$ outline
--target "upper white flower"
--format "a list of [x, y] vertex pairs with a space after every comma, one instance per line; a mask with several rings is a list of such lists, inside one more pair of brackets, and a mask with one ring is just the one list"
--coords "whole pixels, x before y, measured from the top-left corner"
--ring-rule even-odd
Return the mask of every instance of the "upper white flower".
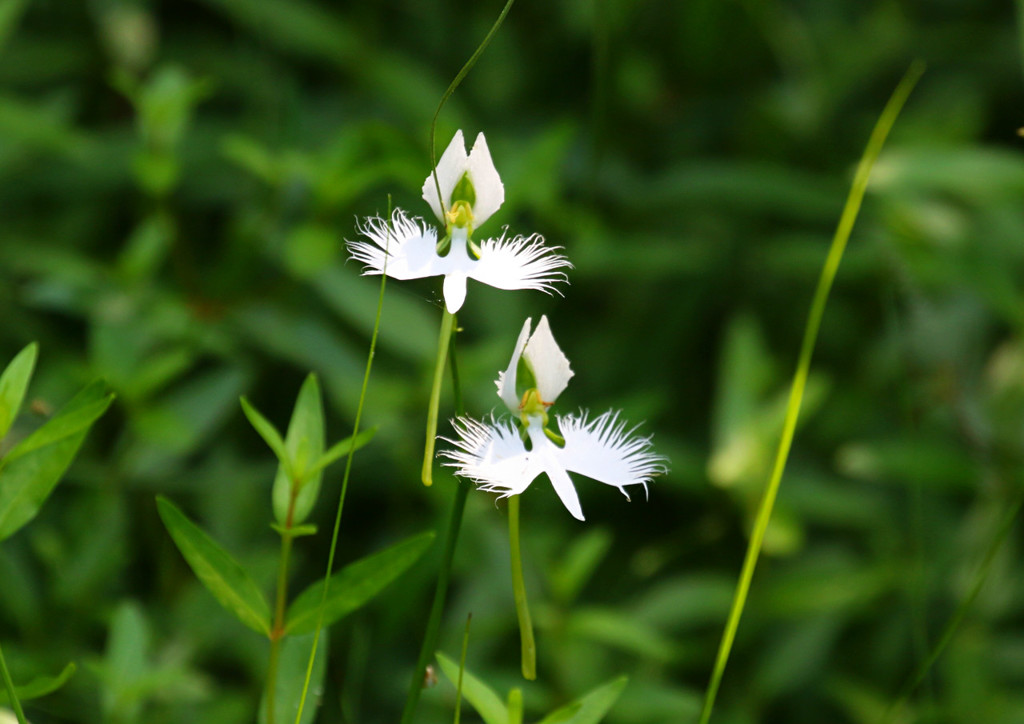
[[[577, 415], [555, 416], [558, 433], [549, 430], [547, 410], [566, 386], [573, 373], [566, 358], [553, 338], [546, 317], [542, 317], [531, 337], [529, 318], [521, 331], [508, 368], [498, 376], [498, 395], [518, 418], [519, 425], [492, 419], [489, 424], [466, 418], [455, 420], [456, 439], [451, 441], [457, 449], [443, 452], [456, 474], [471, 479], [482, 489], [506, 497], [522, 493], [538, 475], [545, 472], [562, 502], [575, 518], [584, 520], [579, 498], [568, 473], [576, 473], [618, 488], [628, 499], [627, 486], [642, 485], [645, 491], [653, 476], [666, 473], [665, 458], [652, 452], [650, 438], [634, 435], [635, 428], [627, 429], [618, 412], [608, 411], [590, 421], [585, 411]], [[517, 371], [521, 358], [534, 379], [534, 384], [520, 397], [516, 389]], [[522, 431], [530, 442], [528, 449]]]
[[[448, 311], [455, 315], [465, 300], [467, 279], [471, 278], [499, 289], [535, 289], [549, 293], [556, 292], [555, 283], [568, 281], [563, 269], [573, 266], [555, 248], [547, 247], [540, 235], [492, 238], [475, 244], [470, 238], [473, 232], [500, 207], [504, 199], [504, 189], [490, 156], [483, 134], [479, 134], [471, 152], [466, 154], [462, 134], [459, 130], [440, 159], [437, 168], [437, 185], [432, 174], [424, 181], [423, 196], [444, 226], [444, 235], [439, 241], [438, 231], [419, 218], [407, 216], [400, 208], [395, 210], [390, 221], [377, 217], [368, 218], [357, 230], [370, 241], [347, 242], [352, 258], [366, 264], [363, 274], [386, 274], [398, 280], [444, 275], [443, 293]], [[439, 184], [441, 192], [440, 200], [436, 191]]]

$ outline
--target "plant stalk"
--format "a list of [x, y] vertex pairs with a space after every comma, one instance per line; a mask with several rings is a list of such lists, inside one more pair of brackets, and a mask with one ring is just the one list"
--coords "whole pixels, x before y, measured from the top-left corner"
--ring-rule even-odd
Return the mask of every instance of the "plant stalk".
[[436, 362], [428, 408], [425, 449], [421, 477], [424, 486], [431, 486], [433, 482], [432, 475], [441, 388], [445, 365], [455, 323], [455, 317], [445, 308], [440, 329]]
[[509, 496], [508, 511], [511, 568], [514, 598], [521, 639], [521, 666], [523, 677], [531, 681], [536, 679], [536, 648], [522, 567], [519, 526], [520, 495]]
[[3, 655], [2, 649], [0, 649], [0, 676], [2, 676], [3, 683], [16, 716], [19, 724], [28, 724], [27, 720], [16, 693], [15, 687]]

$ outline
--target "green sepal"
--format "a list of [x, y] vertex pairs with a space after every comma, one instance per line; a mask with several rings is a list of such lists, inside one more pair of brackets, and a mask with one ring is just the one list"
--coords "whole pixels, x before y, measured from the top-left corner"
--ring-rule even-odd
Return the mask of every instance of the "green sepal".
[[271, 630], [269, 605], [256, 583], [245, 569], [222, 547], [194, 523], [168, 499], [158, 496], [157, 501], [159, 515], [179, 550], [195, 574], [225, 609], [233, 614], [245, 625], [261, 634], [269, 636]]
[[5, 437], [18, 413], [23, 402], [34, 368], [38, 353], [38, 343], [31, 343], [20, 351], [9, 364], [0, 377], [0, 441]]
[[[15, 687], [15, 692], [20, 702], [35, 699], [49, 694], [61, 688], [78, 669], [73, 662], [67, 664], [61, 672], [55, 676], [40, 676], [26, 684]], [[0, 704], [6, 705], [10, 704], [8, 693], [4, 688], [0, 688]]]
[[271, 522], [270, 527], [283, 536], [286, 535], [295, 538], [317, 534], [318, 528], [315, 524], [306, 524], [287, 528], [275, 522]]
[[279, 524], [295, 526], [301, 523], [310, 513], [316, 501], [322, 479], [322, 469], [313, 471], [315, 466], [324, 455], [324, 416], [320, 390], [316, 375], [312, 373], [307, 376], [300, 390], [284, 442], [285, 455], [291, 464], [290, 472], [284, 465], [280, 465], [273, 486], [272, 499], [275, 518]]

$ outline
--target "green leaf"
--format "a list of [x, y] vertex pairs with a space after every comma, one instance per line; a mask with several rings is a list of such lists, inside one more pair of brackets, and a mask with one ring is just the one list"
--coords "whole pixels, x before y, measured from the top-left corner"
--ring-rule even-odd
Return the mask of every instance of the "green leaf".
[[[505, 704], [494, 690], [465, 668], [462, 673], [462, 694], [465, 698], [474, 708], [486, 724], [509, 724], [509, 711]], [[436, 656], [443, 672], [453, 685], [458, 683], [460, 665], [442, 653], [437, 651]]]
[[600, 686], [573, 702], [553, 712], [543, 719], [539, 724], [597, 724], [613, 706], [621, 694], [628, 680], [627, 676], [621, 676]]
[[[330, 625], [366, 603], [420, 558], [432, 543], [435, 536], [433, 530], [409, 538], [380, 552], [372, 554], [346, 566], [331, 577], [324, 615], [324, 626]], [[289, 609], [285, 627], [286, 633], [308, 633], [315, 630], [323, 593], [324, 581], [318, 581], [298, 596]]]
[[0, 376], [0, 440], [4, 439], [20, 409], [32, 375], [38, 352], [38, 347], [37, 343], [32, 343], [19, 352]]
[[103, 414], [113, 399], [113, 394], [107, 392], [105, 383], [97, 381], [85, 388], [41, 428], [24, 440], [0, 461], [0, 542], [12, 535], [35, 516], [72, 461], [92, 423]]
[[[282, 638], [275, 693], [275, 714], [274, 721], [286, 724], [294, 724], [302, 694], [314, 636], [310, 633], [302, 636], [289, 636]], [[318, 645], [307, 698], [299, 724], [311, 724], [319, 711], [319, 701], [323, 693], [328, 655], [328, 631], [324, 628], [320, 633], [320, 640]], [[259, 711], [259, 724], [266, 724], [267, 719], [266, 692], [264, 692]]]
[[352, 450], [357, 450], [363, 447], [373, 438], [377, 430], [377, 426], [363, 431], [356, 435], [354, 439], [351, 436], [340, 441], [331, 446], [311, 469], [310, 473], [318, 473], [342, 457], [346, 455]]
[[[291, 474], [284, 465], [279, 466], [272, 493], [274, 513], [278, 523], [285, 525], [298, 525], [307, 517], [316, 501], [322, 478], [322, 471], [313, 472], [314, 465], [323, 455], [325, 438], [322, 399], [316, 375], [311, 373], [306, 379], [299, 393], [284, 443], [287, 458], [291, 465]], [[298, 493], [293, 492], [293, 485], [299, 485]]]
[[233, 557], [182, 513], [175, 505], [165, 498], [158, 496], [157, 501], [160, 516], [183, 556], [202, 583], [206, 586], [222, 606], [236, 616], [243, 624], [264, 635], [270, 635], [270, 612], [268, 603], [259, 589], [247, 572]]
[[276, 428], [243, 396], [240, 401], [244, 413], [253, 427], [271, 449], [290, 477], [291, 473], [291, 464], [286, 450], [284, 441]]
[[[14, 687], [19, 701], [25, 701], [42, 697], [55, 691], [62, 687], [76, 671], [75, 663], [69, 663], [57, 676], [41, 676], [24, 685]], [[0, 688], [0, 704], [6, 705], [10, 703], [5, 689]]]
[[109, 721], [132, 722], [138, 719], [144, 703], [143, 692], [140, 684], [149, 673], [148, 651], [151, 637], [148, 623], [141, 608], [133, 602], [126, 602], [118, 606], [111, 621], [106, 651], [102, 666], [103, 692], [103, 709]]

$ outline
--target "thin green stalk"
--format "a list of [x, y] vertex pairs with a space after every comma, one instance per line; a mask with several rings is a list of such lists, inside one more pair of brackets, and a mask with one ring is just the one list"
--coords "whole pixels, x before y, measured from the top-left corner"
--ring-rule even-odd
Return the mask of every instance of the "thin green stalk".
[[[291, 524], [291, 510], [289, 510], [287, 526], [281, 535], [281, 551], [279, 560], [274, 621], [270, 636], [271, 645], [266, 684], [267, 690], [266, 704], [267, 708], [267, 724], [274, 724], [276, 717], [276, 690], [281, 641], [284, 635], [284, 622], [287, 598], [288, 582], [288, 572], [293, 540], [290, 530]], [[292, 495], [292, 505], [294, 505], [295, 495]]]
[[699, 720], [703, 724], [709, 721], [739, 623], [790, 450], [809, 372], [812, 355], [829, 293], [864, 196], [872, 169], [887, 136], [911, 91], [923, 72], [924, 64], [917, 62], [908, 70], [888, 101], [875, 126], [859, 164], [812, 301], [788, 402], [784, 425], [771, 474], [758, 510], [726, 625], [721, 640]]
[[520, 495], [514, 495], [509, 498], [508, 509], [509, 535], [511, 554], [511, 567], [514, 598], [521, 639], [521, 667], [524, 678], [531, 681], [536, 679], [536, 649], [522, 567], [519, 528]]
[[16, 693], [15, 687], [7, 666], [2, 650], [0, 648], [0, 677], [2, 677], [4, 686], [6, 690], [19, 724], [28, 724], [27, 720]]
[[425, 449], [421, 475], [422, 481], [425, 486], [431, 486], [433, 482], [432, 475], [434, 460], [434, 454], [442, 381], [449, 347], [455, 323], [455, 317], [445, 307], [440, 330], [438, 344], [438, 349], [428, 408]]
[[944, 651], [975, 601], [988, 577], [996, 556], [1011, 529], [1014, 522], [1024, 503], [1024, 490], [1021, 490], [1011, 505], [988, 547], [982, 562], [977, 571], [968, 594], [960, 604], [944, 628], [939, 640], [928, 656], [901, 688], [896, 700], [888, 709], [882, 720], [883, 724], [892, 721], [905, 704], [911, 694], [924, 679], [931, 668]]
[[437, 121], [441, 111], [448, 100], [470, 71], [491, 41], [505, 19], [515, 0], [507, 0], [500, 14], [485, 37], [445, 91], [432, 118], [429, 141], [431, 154], [432, 174], [443, 218], [446, 211], [440, 188], [436, 170], [437, 163], [436, 159], [435, 138]]
[[[460, 530], [466, 502], [471, 485], [457, 482], [442, 553], [442, 558], [426, 630], [416, 666], [412, 675], [410, 686], [400, 724], [411, 724], [413, 719], [423, 685], [426, 669], [434, 654], [450, 577], [450, 573]], [[449, 358], [452, 371], [453, 390], [456, 412], [460, 416], [464, 414], [464, 409], [459, 379], [456, 349], [456, 337], [452, 334]]]
[[[351, 446], [347, 456], [332, 535], [332, 539], [324, 579], [324, 584], [316, 627], [299, 704], [294, 724], [300, 724], [311, 679], [324, 619], [330, 584], [330, 578], [333, 571], [342, 516], [351, 470], [355, 446]], [[352, 437], [353, 441], [358, 434], [372, 367], [381, 322], [387, 275], [387, 263], [391, 235], [389, 223], [377, 306], [374, 325], [363, 379], [353, 427]], [[388, 195], [388, 220], [392, 215], [392, 198]]]

